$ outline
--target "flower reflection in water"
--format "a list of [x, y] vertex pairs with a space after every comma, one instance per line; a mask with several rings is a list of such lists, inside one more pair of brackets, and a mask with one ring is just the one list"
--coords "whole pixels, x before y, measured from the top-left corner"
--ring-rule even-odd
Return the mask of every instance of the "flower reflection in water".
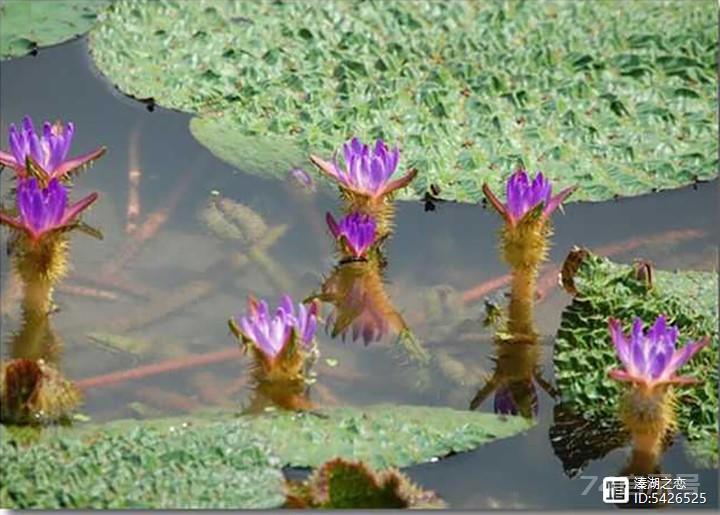
[[543, 377], [541, 364], [542, 348], [535, 339], [520, 339], [514, 340], [496, 339], [495, 348], [496, 354], [494, 359], [495, 367], [493, 374], [477, 393], [470, 403], [470, 409], [477, 409], [490, 395], [494, 395], [493, 408], [496, 414], [519, 415], [527, 419], [534, 419], [538, 414], [539, 410], [538, 387], [552, 397], [556, 395], [554, 387]]
[[320, 293], [311, 297], [332, 305], [334, 309], [327, 319], [327, 326], [333, 338], [341, 336], [344, 341], [349, 335], [354, 342], [360, 339], [367, 345], [372, 342], [380, 341], [387, 335], [391, 333], [399, 336], [409, 328], [401, 315], [395, 308], [385, 288], [384, 279], [385, 262], [379, 255], [369, 260], [344, 262], [337, 265], [330, 276], [324, 281]]
[[395, 335], [415, 359], [426, 360], [427, 355], [413, 335], [403, 317], [394, 306], [385, 288], [385, 271], [387, 264], [382, 247], [388, 234], [378, 233], [378, 224], [373, 216], [359, 211], [352, 211], [339, 222], [328, 212], [326, 216], [329, 231], [335, 242], [339, 260], [333, 271], [321, 286], [320, 292], [312, 294], [309, 298], [330, 304], [333, 308], [326, 321], [326, 327], [333, 337], [341, 336], [344, 342], [349, 334], [353, 341], [362, 340], [365, 345], [383, 340], [388, 335]]
[[[505, 330], [498, 331], [495, 338], [495, 369], [493, 375], [477, 393], [470, 403], [470, 409], [477, 409], [490, 395], [494, 394], [493, 410], [496, 414], [519, 415], [527, 419], [535, 419], [539, 411], [538, 386], [553, 398], [557, 395], [555, 389], [542, 375], [542, 347], [539, 343], [532, 316], [532, 309], [517, 309], [527, 307], [526, 302], [517, 302], [518, 291], [512, 290]], [[534, 292], [530, 292], [531, 298]]]

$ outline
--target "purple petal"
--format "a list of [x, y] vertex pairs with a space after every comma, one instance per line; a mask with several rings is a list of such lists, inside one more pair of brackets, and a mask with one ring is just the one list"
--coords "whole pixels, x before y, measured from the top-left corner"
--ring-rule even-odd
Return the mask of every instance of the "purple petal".
[[384, 172], [383, 162], [378, 158], [373, 158], [370, 163], [370, 171], [367, 183], [367, 187], [370, 191], [374, 193], [381, 189], [384, 184], [386, 178]]
[[[396, 148], [389, 152], [386, 144], [380, 139], [376, 140], [375, 144], [372, 148], [363, 144], [356, 136], [342, 145], [344, 160], [344, 171], [339, 170], [335, 175], [341, 186], [361, 194], [376, 197], [385, 193], [388, 185], [388, 181], [397, 166], [400, 151]], [[321, 164], [311, 157], [314, 163], [322, 169]]]
[[72, 142], [74, 136], [75, 128], [74, 123], [68, 122], [62, 136], [63, 145], [61, 155], [61, 161], [63, 161], [67, 158]]
[[290, 170], [289, 174], [292, 179], [303, 188], [308, 191], [315, 191], [315, 186], [312, 178], [310, 174], [304, 170], [299, 168], [295, 168]]
[[660, 380], [669, 379], [679, 369], [686, 363], [698, 352], [704, 347], [709, 344], [709, 339], [706, 338], [696, 342], [689, 342], [674, 353], [668, 364], [665, 368], [661, 377]]
[[392, 152], [391, 152], [387, 161], [388, 174], [388, 178], [394, 173], [397, 168], [399, 162], [400, 152], [398, 148], [394, 148]]
[[632, 364], [630, 352], [629, 343], [624, 334], [621, 325], [619, 321], [611, 318], [609, 321], [609, 326], [612, 340], [615, 346], [619, 358], [626, 368], [632, 368]]
[[64, 226], [72, 222], [83, 211], [96, 201], [98, 197], [98, 193], [91, 193], [68, 208], [65, 213], [60, 224]]
[[643, 375], [647, 372], [648, 366], [648, 351], [646, 341], [643, 332], [643, 321], [639, 318], [635, 318], [632, 326], [630, 346], [632, 367], [629, 371], [632, 373]]
[[288, 294], [284, 294], [281, 298], [279, 309], [283, 310], [286, 315], [294, 316], [294, 308], [293, 303], [291, 298]]
[[563, 190], [555, 196], [550, 199], [545, 206], [543, 212], [543, 216], [547, 218], [549, 216], [564, 202], [566, 198], [570, 196], [577, 188], [573, 186]]
[[255, 329], [255, 326], [250, 317], [245, 316], [245, 317], [240, 318], [239, 322], [243, 335], [247, 338], [253, 341], [257, 341], [257, 337]]
[[336, 221], [330, 212], [326, 212], [326, 222], [330, 231], [334, 238], [338, 238], [340, 234], [340, 229]]
[[32, 120], [30, 116], [26, 115], [27, 116], [24, 116], [22, 121], [23, 131], [26, 132], [30, 132], [34, 133], [34, 125]]
[[61, 224], [67, 205], [68, 196], [67, 191], [56, 179], [50, 181], [47, 189], [48, 195], [48, 204], [47, 208], [48, 212], [48, 226], [57, 226]]
[[313, 316], [309, 316], [306, 322], [302, 338], [306, 345], [309, 345], [312, 341], [314, 337], [316, 331], [317, 323], [317, 317]]
[[88, 164], [102, 156], [106, 152], [106, 147], [100, 147], [92, 151], [62, 162], [52, 172], [52, 177], [60, 178], [72, 171]]
[[495, 414], [513, 415], [517, 415], [518, 411], [517, 406], [514, 400], [511, 389], [507, 386], [504, 386], [497, 389], [493, 401], [493, 410]]
[[15, 168], [18, 166], [18, 162], [13, 154], [7, 153], [3, 151], [0, 151], [0, 166]]
[[15, 124], [10, 124], [9, 129], [9, 143], [10, 149], [18, 166], [24, 167], [28, 149], [26, 148], [25, 139], [15, 126]]

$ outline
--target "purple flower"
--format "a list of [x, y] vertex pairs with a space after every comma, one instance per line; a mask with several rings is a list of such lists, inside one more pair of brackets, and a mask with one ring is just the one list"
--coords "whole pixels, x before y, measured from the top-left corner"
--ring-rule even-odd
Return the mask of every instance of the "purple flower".
[[248, 297], [248, 311], [246, 315], [239, 318], [239, 330], [242, 336], [251, 342], [260, 351], [270, 359], [276, 358], [292, 338], [306, 348], [311, 346], [316, 331], [317, 317], [317, 304], [313, 303], [308, 307], [300, 302], [296, 313], [292, 300], [289, 295], [284, 295], [273, 316], [266, 301], [259, 301], [252, 297]]
[[707, 337], [697, 342], [688, 342], [681, 349], [676, 349], [676, 343], [680, 332], [676, 326], [667, 326], [665, 316], [659, 315], [654, 325], [647, 332], [643, 332], [643, 321], [639, 318], [635, 318], [630, 335], [625, 336], [619, 321], [613, 318], [609, 319], [609, 328], [616, 351], [624, 369], [615, 369], [610, 371], [610, 376], [618, 380], [642, 384], [649, 387], [664, 384], [679, 384], [696, 382], [694, 378], [674, 375], [678, 369], [691, 359], [700, 349], [710, 342]]
[[36, 133], [30, 116], [24, 116], [20, 130], [12, 123], [9, 128], [9, 137], [10, 153], [0, 151], [0, 164], [14, 169], [21, 178], [27, 177], [26, 161], [28, 157], [50, 178], [61, 178], [71, 171], [82, 166], [99, 157], [105, 152], [105, 147], [100, 147], [91, 152], [68, 160], [68, 156], [74, 133], [74, 125], [70, 121], [64, 127], [59, 123], [52, 125], [49, 121], [44, 121], [42, 134]]
[[293, 168], [288, 175], [292, 180], [302, 188], [310, 192], [314, 192], [316, 189], [312, 176], [307, 172], [300, 168]]
[[508, 415], [516, 415], [520, 414], [528, 418], [532, 418], [537, 416], [539, 412], [539, 406], [537, 392], [532, 380], [522, 380], [501, 386], [495, 391], [494, 402], [494, 413]]
[[483, 192], [488, 200], [510, 225], [515, 226], [529, 213], [542, 204], [542, 208], [541, 219], [547, 219], [552, 213], [576, 188], [570, 186], [553, 197], [551, 183], [543, 176], [542, 172], [538, 172], [532, 183], [527, 173], [523, 170], [518, 170], [509, 179], [506, 186], [506, 203], [504, 204], [494, 195], [487, 184], [483, 184]]
[[92, 193], [71, 206], [68, 206], [68, 197], [66, 188], [56, 179], [51, 179], [46, 188], [41, 188], [35, 178], [20, 180], [16, 192], [16, 205], [19, 215], [15, 218], [5, 213], [0, 212], [0, 222], [11, 226], [24, 232], [34, 241], [38, 241], [51, 232], [71, 227], [78, 215], [92, 204], [98, 197], [97, 193]]
[[389, 150], [385, 143], [379, 138], [376, 142], [374, 148], [362, 144], [358, 138], [353, 138], [343, 145], [344, 168], [339, 166], [336, 160], [332, 163], [323, 160], [315, 156], [310, 157], [312, 162], [324, 173], [339, 184], [341, 188], [362, 196], [377, 199], [406, 186], [417, 174], [417, 170], [412, 170], [403, 177], [392, 181], [390, 180], [397, 168], [399, 161], [399, 148]]
[[370, 247], [375, 243], [376, 235], [376, 223], [372, 217], [358, 212], [353, 212], [342, 219], [339, 225], [330, 213], [326, 213], [326, 218], [327, 224], [333, 236], [336, 240], [340, 240], [341, 244], [345, 246], [355, 258], [362, 258]]

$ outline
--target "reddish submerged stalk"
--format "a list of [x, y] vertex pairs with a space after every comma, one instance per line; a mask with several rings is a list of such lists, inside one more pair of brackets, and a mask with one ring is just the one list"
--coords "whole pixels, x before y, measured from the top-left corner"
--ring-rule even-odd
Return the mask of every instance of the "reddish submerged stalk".
[[237, 348], [231, 348], [205, 354], [184, 356], [142, 366], [132, 369], [114, 372], [80, 380], [75, 383], [78, 388], [84, 389], [105, 387], [126, 382], [132, 380], [140, 379], [170, 372], [214, 364], [241, 357], [241, 351]]
[[123, 269], [141, 249], [145, 243], [149, 240], [163, 227], [189, 187], [192, 177], [192, 167], [177, 183], [168, 196], [163, 206], [149, 215], [143, 224], [139, 225], [132, 233], [130, 239], [126, 245], [119, 253], [117, 258], [102, 267], [102, 274], [111, 276], [115, 275]]

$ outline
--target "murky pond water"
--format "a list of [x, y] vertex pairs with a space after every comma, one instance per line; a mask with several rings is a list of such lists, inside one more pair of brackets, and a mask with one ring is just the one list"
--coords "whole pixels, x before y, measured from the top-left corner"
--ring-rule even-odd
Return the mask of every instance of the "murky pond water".
[[[334, 270], [333, 244], [325, 228], [324, 213], [337, 210], [337, 200], [323, 193], [309, 194], [290, 179], [283, 184], [244, 174], [212, 156], [188, 133], [188, 115], [147, 107], [118, 93], [93, 70], [83, 39], [43, 51], [37, 56], [2, 62], [0, 81], [0, 140], [7, 141], [6, 127], [28, 113], [37, 120], [59, 118], [76, 122], [75, 150], [108, 145], [108, 154], [78, 180], [74, 196], [97, 190], [102, 197], [85, 220], [105, 234], [102, 242], [78, 233], [72, 236], [72, 271], [57, 293], [53, 329], [62, 343], [61, 367], [69, 377], [87, 385], [84, 412], [96, 421], [185, 413], [214, 404], [232, 409], [249, 402], [243, 358], [222, 354], [237, 345], [228, 332], [227, 318], [243, 310], [246, 294], [274, 299], [285, 289], [298, 299], [317, 291]], [[395, 232], [387, 247], [386, 300], [401, 314], [428, 351], [443, 356], [444, 370], [435, 370], [419, 386], [417, 369], [391, 337], [366, 345], [321, 333], [317, 383], [311, 387], [311, 398], [320, 405], [391, 403], [447, 405], [465, 410], [494, 369], [492, 332], [482, 324], [486, 295], [503, 302], [501, 281], [495, 289], [489, 282], [508, 273], [495, 250], [500, 218], [482, 207], [439, 202], [429, 211], [423, 203], [399, 203]], [[570, 204], [556, 217], [551, 262], [539, 284], [545, 293], [535, 310], [536, 329], [543, 337], [538, 361], [544, 380], [552, 384], [552, 347], [561, 312], [570, 299], [552, 281], [558, 265], [574, 244], [609, 253], [624, 263], [641, 256], [663, 269], [715, 270], [717, 262], [716, 240], [717, 182], [616, 202]], [[618, 475], [628, 458], [628, 448], [622, 446], [589, 463], [581, 473], [569, 478], [548, 434], [555, 421], [555, 400], [540, 388], [537, 423], [529, 432], [430, 464], [409, 468], [410, 477], [439, 493], [454, 508], [588, 508], [604, 506], [597, 490], [581, 495], [589, 482], [581, 477]], [[287, 226], [273, 245], [261, 251], [211, 233], [198, 215], [218, 196], [245, 204], [263, 217], [267, 230]], [[677, 437], [662, 459], [661, 471], [673, 474], [699, 474], [700, 490], [707, 493], [707, 507], [717, 507], [717, 469], [698, 470], [684, 457], [682, 437]], [[6, 258], [2, 262], [3, 306], [3, 357], [13, 352], [9, 343], [20, 321]], [[126, 233], [129, 169], [140, 169], [140, 224], [148, 238]], [[105, 375], [132, 369], [139, 370], [143, 377]], [[490, 394], [477, 409], [493, 412]], [[203, 365], [192, 355], [220, 356]], [[3, 193], [7, 193], [9, 173], [2, 174]], [[164, 363], [153, 371], [145, 365]]]

